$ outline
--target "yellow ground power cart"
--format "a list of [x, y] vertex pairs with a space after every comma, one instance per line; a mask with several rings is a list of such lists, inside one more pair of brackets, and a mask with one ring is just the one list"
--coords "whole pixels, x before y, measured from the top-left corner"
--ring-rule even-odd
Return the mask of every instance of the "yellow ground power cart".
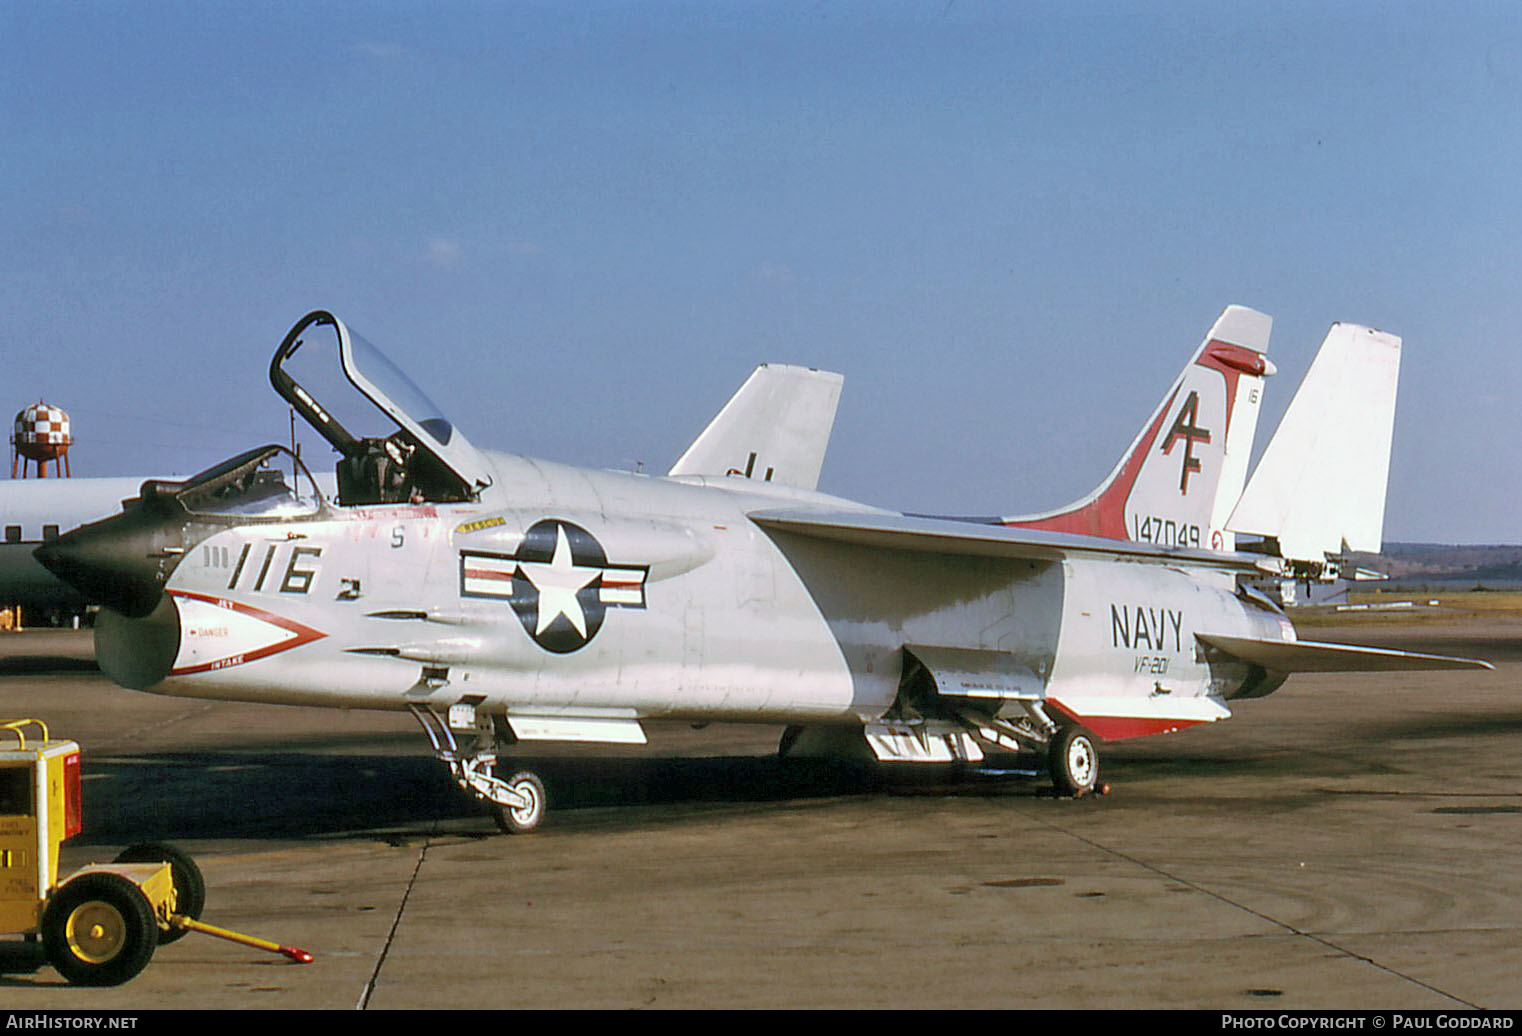
[[280, 954], [303, 964], [313, 960], [307, 952], [202, 924], [198, 919], [205, 902], [205, 882], [192, 857], [172, 845], [143, 843], [126, 849], [111, 864], [85, 866], [58, 882], [59, 851], [62, 843], [83, 830], [81, 752], [76, 741], [51, 739], [47, 726], [39, 720], [23, 719], [0, 724], [0, 934], [22, 935], [31, 943], [40, 938], [46, 960], [71, 984], [100, 986], [117, 985], [135, 977], [150, 961], [156, 948], [193, 930]]

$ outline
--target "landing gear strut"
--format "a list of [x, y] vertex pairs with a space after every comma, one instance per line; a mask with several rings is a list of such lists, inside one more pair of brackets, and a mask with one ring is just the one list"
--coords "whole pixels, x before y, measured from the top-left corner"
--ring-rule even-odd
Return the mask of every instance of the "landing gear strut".
[[490, 727], [483, 728], [478, 720], [463, 734], [464, 748], [451, 724], [443, 720], [428, 706], [413, 703], [409, 708], [428, 736], [436, 757], [447, 765], [459, 786], [484, 805], [502, 832], [510, 834], [528, 833], [539, 827], [547, 812], [547, 797], [543, 781], [531, 770], [520, 770], [504, 780], [496, 775], [497, 759], [495, 735]]

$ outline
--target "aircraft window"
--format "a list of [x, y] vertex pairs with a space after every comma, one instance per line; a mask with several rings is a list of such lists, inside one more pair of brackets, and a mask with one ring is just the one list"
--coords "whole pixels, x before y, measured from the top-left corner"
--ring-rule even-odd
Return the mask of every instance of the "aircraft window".
[[17, 543], [21, 542], [22, 532], [20, 525], [10, 525], [5, 527], [5, 542], [10, 543]]
[[289, 400], [337, 450], [352, 440], [385, 436], [396, 430], [397, 424], [355, 388], [343, 371], [337, 327], [332, 323], [315, 322], [306, 326], [278, 361], [279, 373], [292, 382], [288, 389], [297, 397]]
[[442, 415], [441, 410], [384, 354], [351, 328], [349, 332], [352, 358], [356, 369], [391, 402], [441, 445], [448, 445], [453, 431], [451, 423]]

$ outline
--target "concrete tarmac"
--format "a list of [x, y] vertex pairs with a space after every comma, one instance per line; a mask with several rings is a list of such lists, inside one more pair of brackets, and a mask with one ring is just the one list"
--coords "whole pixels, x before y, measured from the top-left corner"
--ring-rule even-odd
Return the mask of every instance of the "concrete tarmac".
[[[833, 769], [785, 766], [774, 759], [775, 727], [653, 725], [646, 749], [538, 748], [522, 754], [546, 776], [553, 813], [534, 836], [505, 837], [455, 789], [410, 716], [200, 703], [116, 689], [93, 669], [88, 633], [42, 631], [0, 636], [0, 715], [38, 717], [85, 748], [85, 834], [64, 848], [64, 869], [110, 858], [128, 843], [171, 839], [194, 853], [209, 884], [203, 920], [313, 951], [311, 966], [193, 934], [161, 949], [140, 977], [116, 989], [69, 988], [49, 966], [0, 976], [0, 1003], [12, 1010], [558, 1008], [906, 1008], [1519, 1009], [1522, 999], [1522, 628], [1495, 626], [1341, 637], [1491, 658], [1498, 671], [1297, 677], [1268, 699], [1240, 703], [1227, 723], [1103, 749], [1111, 796], [1075, 801], [1047, 797], [1040, 780], [923, 774], [890, 784]], [[25, 948], [12, 944], [3, 960], [21, 967]]]

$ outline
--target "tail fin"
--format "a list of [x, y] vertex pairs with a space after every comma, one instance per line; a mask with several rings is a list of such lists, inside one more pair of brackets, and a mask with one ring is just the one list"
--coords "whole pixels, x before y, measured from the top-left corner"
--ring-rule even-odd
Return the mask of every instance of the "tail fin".
[[1004, 525], [1161, 544], [1229, 550], [1235, 545], [1226, 521], [1242, 491], [1261, 402], [1263, 379], [1275, 371], [1265, 356], [1272, 322], [1268, 316], [1241, 306], [1228, 305], [1107, 480], [1086, 497], [1065, 508], [1042, 514], [1001, 519]]
[[1380, 551], [1401, 347], [1401, 338], [1355, 324], [1333, 324], [1227, 524], [1236, 532], [1276, 538], [1283, 559], [1319, 565], [1348, 550]]
[[670, 470], [669, 476], [739, 476], [809, 490], [816, 489], [835, 416], [843, 379], [839, 374], [798, 366], [772, 364], [759, 366]]

